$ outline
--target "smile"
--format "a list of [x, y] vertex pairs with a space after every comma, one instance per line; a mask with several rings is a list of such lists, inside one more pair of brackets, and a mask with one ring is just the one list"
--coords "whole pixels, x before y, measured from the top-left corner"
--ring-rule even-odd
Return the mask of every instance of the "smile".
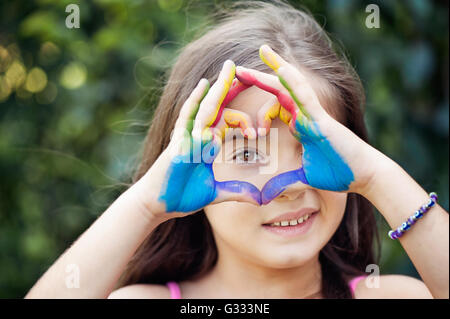
[[314, 222], [316, 216], [318, 215], [319, 211], [314, 212], [305, 214], [299, 218], [293, 219], [290, 218], [283, 220], [265, 224], [262, 225], [264, 229], [272, 233], [285, 237], [291, 237], [306, 233], [311, 227]]
[[269, 226], [282, 227], [290, 226], [294, 226], [298, 224], [301, 224], [307, 221], [308, 219], [312, 214], [307, 214], [297, 219], [289, 220], [283, 220], [285, 221], [271, 223]]

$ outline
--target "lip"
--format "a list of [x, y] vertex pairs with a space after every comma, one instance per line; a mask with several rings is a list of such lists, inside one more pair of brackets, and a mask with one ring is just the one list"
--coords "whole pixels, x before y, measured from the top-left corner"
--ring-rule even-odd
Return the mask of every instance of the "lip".
[[318, 212], [318, 209], [312, 208], [303, 208], [296, 212], [283, 213], [285, 214], [280, 215], [275, 218], [264, 223], [263, 225], [266, 225], [271, 224], [275, 222], [288, 221], [296, 219], [298, 220], [302, 216], [316, 212]]
[[[262, 225], [263, 228], [268, 231], [279, 236], [284, 237], [294, 237], [299, 235], [304, 234], [311, 228], [319, 212], [320, 211], [314, 211], [310, 216], [307, 221], [304, 222], [300, 224], [298, 224], [294, 226], [272, 226], [265, 224]], [[286, 214], [284, 215], [280, 215], [283, 216], [288, 215]], [[308, 213], [303, 213], [306, 214]]]

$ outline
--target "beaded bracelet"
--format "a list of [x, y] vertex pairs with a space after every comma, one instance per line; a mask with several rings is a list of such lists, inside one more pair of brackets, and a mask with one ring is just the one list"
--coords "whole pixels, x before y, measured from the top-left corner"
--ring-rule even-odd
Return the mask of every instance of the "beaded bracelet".
[[428, 203], [423, 205], [400, 226], [395, 230], [391, 230], [387, 233], [391, 239], [397, 239], [401, 237], [412, 225], [416, 223], [417, 219], [418, 219], [422, 218], [425, 213], [428, 212], [431, 207], [434, 206], [437, 201], [438, 197], [436, 193], [432, 191], [429, 195], [429, 199]]

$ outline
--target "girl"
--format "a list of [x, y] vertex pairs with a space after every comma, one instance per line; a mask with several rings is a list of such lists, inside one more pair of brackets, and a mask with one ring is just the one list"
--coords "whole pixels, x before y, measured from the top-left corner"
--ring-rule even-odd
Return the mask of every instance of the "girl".
[[[143, 159], [136, 173], [134, 182], [50, 268], [25, 297], [146, 298], [448, 298], [448, 213], [396, 163], [369, 145], [363, 117], [364, 94], [358, 77], [346, 59], [334, 51], [327, 35], [311, 16], [284, 3], [252, 2], [233, 12], [216, 27], [184, 48], [172, 70], [146, 138]], [[376, 232], [372, 203], [395, 230], [423, 204], [427, 205], [402, 228], [390, 234], [400, 242], [424, 281], [400, 275], [383, 275], [371, 281], [365, 277], [366, 266], [378, 263], [373, 251]], [[80, 288], [72, 289], [66, 285], [68, 265], [79, 270]], [[251, 142], [269, 137], [277, 144], [274, 152]], [[243, 134], [228, 139], [227, 128], [239, 127]], [[274, 163], [275, 170], [263, 170]]]

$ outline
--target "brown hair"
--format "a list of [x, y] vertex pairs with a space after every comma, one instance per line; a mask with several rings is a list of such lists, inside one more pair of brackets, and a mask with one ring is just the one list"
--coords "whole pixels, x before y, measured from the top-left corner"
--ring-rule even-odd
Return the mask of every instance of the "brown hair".
[[[339, 120], [363, 140], [369, 142], [364, 121], [363, 110], [365, 101], [364, 92], [358, 76], [343, 54], [339, 53], [326, 33], [311, 15], [280, 0], [269, 3], [260, 1], [242, 2], [232, 5], [231, 10], [218, 14], [219, 24], [194, 41], [185, 46], [172, 69], [144, 143], [143, 157], [132, 182], [141, 178], [168, 145], [171, 132], [182, 105], [201, 78], [207, 78], [211, 84], [215, 81], [224, 61], [229, 58], [237, 64], [265, 72], [271, 71], [259, 58], [258, 49], [263, 44], [267, 44], [286, 60], [311, 72], [328, 83], [333, 96], [333, 109], [338, 115]], [[213, 267], [217, 259], [217, 250], [210, 225], [203, 210], [197, 213], [181, 218], [171, 219], [159, 225], [148, 237], [134, 255], [120, 281], [120, 286], [136, 283], [164, 284], [169, 281], [181, 281], [201, 277]], [[375, 263], [373, 240], [376, 236], [379, 252], [379, 241], [373, 207], [363, 196], [349, 192], [344, 217], [336, 232], [320, 253], [319, 259], [322, 267], [322, 295], [326, 298], [352, 298], [347, 282], [352, 276], [364, 274], [366, 265]]]

